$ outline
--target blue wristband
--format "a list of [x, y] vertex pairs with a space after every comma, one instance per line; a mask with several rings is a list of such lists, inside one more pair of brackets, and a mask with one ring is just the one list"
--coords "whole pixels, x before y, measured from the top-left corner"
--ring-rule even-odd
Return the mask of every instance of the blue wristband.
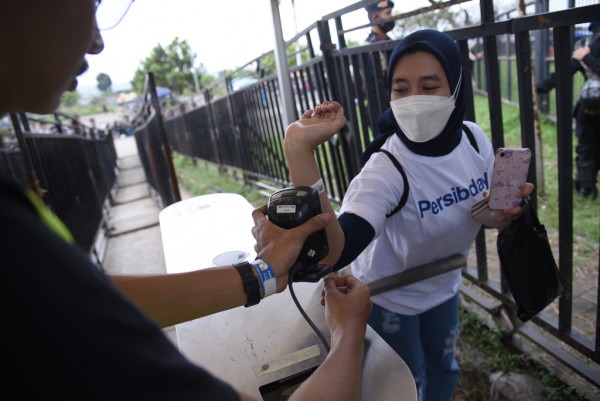
[[262, 287], [264, 296], [265, 297], [275, 294], [277, 291], [277, 287], [275, 275], [272, 268], [268, 262], [261, 258], [258, 258], [252, 262], [251, 262], [255, 267], [258, 274], [258, 277]]

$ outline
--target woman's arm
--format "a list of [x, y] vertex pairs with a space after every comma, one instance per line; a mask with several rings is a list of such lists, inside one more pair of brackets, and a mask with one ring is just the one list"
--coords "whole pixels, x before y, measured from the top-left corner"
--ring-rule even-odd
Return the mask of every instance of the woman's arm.
[[[339, 103], [326, 101], [321, 104], [317, 105], [314, 110], [307, 110], [300, 119], [290, 125], [286, 131], [284, 143], [284, 151], [290, 174], [291, 180], [294, 186], [311, 186], [321, 179], [319, 169], [315, 159], [314, 152], [317, 147], [328, 140], [346, 124], [346, 120], [343, 109]], [[344, 245], [344, 234], [336, 219], [326, 229], [329, 245], [329, 254], [321, 263], [334, 265], [338, 260]], [[320, 195], [321, 208], [324, 212], [335, 216], [335, 211], [328, 198], [327, 193], [323, 191]]]

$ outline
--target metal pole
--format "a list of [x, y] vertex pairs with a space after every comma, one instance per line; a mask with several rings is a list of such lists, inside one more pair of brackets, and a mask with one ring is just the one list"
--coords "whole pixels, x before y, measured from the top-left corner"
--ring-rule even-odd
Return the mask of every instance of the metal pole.
[[282, 116], [284, 127], [286, 127], [296, 119], [296, 115], [293, 96], [291, 88], [291, 83], [287, 60], [285, 44], [283, 37], [281, 21], [279, 10], [279, 0], [271, 0], [271, 6], [275, 40], [275, 49], [274, 53], [277, 70], [279, 87], [280, 91], [283, 108]]
[[372, 296], [376, 295], [435, 276], [442, 274], [461, 267], [466, 266], [466, 258], [461, 254], [456, 254], [432, 263], [416, 267], [406, 271], [383, 278], [379, 279], [367, 284], [371, 291]]
[[[169, 187], [169, 193], [161, 194], [166, 207], [181, 200], [177, 177], [175, 171], [172, 159], [171, 149], [169, 144], [161, 111], [160, 102], [157, 95], [154, 74], [150, 71], [147, 75], [148, 90], [151, 96], [151, 101], [156, 113], [156, 117], [158, 122], [159, 140], [161, 144], [161, 148], [164, 158], [164, 162], [168, 171]], [[165, 194], [169, 199], [164, 199]]]
[[40, 186], [31, 156], [30, 150], [23, 132], [21, 123], [17, 114], [11, 113], [10, 115], [22, 158], [26, 176], [29, 188], [37, 194], [42, 199], [45, 191]]

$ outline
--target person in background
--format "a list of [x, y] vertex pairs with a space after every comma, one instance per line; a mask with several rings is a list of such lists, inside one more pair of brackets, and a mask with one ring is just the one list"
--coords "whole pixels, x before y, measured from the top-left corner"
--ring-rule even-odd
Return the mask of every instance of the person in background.
[[[589, 110], [582, 106], [580, 99], [575, 105], [573, 114], [576, 121], [575, 133], [577, 138], [576, 153], [576, 177], [574, 181], [574, 189], [580, 196], [594, 200], [598, 197], [597, 177], [600, 166], [600, 107], [596, 110]], [[588, 79], [590, 74], [600, 75], [600, 22], [591, 22], [587, 28], [592, 32], [592, 39], [590, 44], [574, 50], [570, 61], [570, 67], [572, 75], [579, 71]], [[550, 76], [536, 85], [537, 92], [541, 94], [547, 93], [555, 87], [555, 73], [551, 73]]]
[[[3, 308], [2, 357], [7, 366], [2, 392], [5, 398], [34, 399], [40, 397], [64, 400], [248, 400], [252, 398], [191, 362], [180, 353], [160, 328], [231, 308], [256, 305], [264, 295], [253, 263], [209, 268], [181, 274], [153, 276], [106, 276], [75, 244], [69, 231], [32, 191], [24, 190], [0, 173], [0, 264], [3, 270], [2, 304]], [[77, 76], [86, 70], [85, 54], [99, 54], [104, 46], [96, 15], [105, 5], [99, 0], [21, 0], [1, 2], [0, 15], [9, 16], [0, 26], [0, 51], [7, 62], [0, 63], [0, 114], [30, 112], [45, 114], [55, 110], [63, 92], [77, 88]], [[366, 324], [371, 309], [370, 290], [353, 277], [337, 277], [324, 281], [321, 303], [325, 306], [325, 318], [331, 333], [331, 350], [322, 364], [291, 396], [290, 400], [315, 400], [320, 398], [343, 401], [359, 399]], [[254, 225], [253, 234], [261, 244], [259, 256], [270, 264], [276, 282], [269, 291], [280, 292], [286, 288], [288, 272], [308, 235], [325, 227], [332, 220], [329, 214], [318, 215], [295, 229], [285, 230], [275, 226], [266, 219], [266, 205], [253, 211]], [[108, 11], [118, 9], [119, 1], [107, 1]], [[127, 10], [133, 0], [120, 1]]]
[[[391, 40], [387, 33], [393, 30], [395, 26], [395, 20], [392, 19], [392, 12], [394, 5], [393, 1], [384, 0], [371, 3], [365, 8], [370, 23], [384, 22], [380, 24], [371, 26], [371, 31], [365, 41], [365, 45]], [[365, 100], [365, 106], [368, 110], [368, 82], [373, 82], [379, 77], [377, 65], [378, 64], [383, 74], [386, 74], [387, 64], [387, 59], [385, 51], [381, 51], [374, 53], [369, 53], [367, 62], [365, 66], [365, 70], [361, 71], [362, 81], [361, 89], [363, 97]], [[374, 116], [367, 113], [365, 117], [368, 124], [376, 119]]]
[[[368, 283], [458, 254], [467, 256], [481, 225], [470, 216], [472, 207], [487, 197], [494, 161], [494, 148], [483, 130], [473, 122], [464, 121], [466, 108], [465, 82], [458, 45], [449, 35], [433, 30], [422, 30], [409, 35], [399, 42], [391, 54], [387, 79], [391, 105], [377, 120], [380, 132], [367, 148], [364, 157], [365, 164], [346, 191], [338, 218], [326, 228], [329, 244], [329, 255], [320, 263], [332, 265], [334, 272], [351, 264], [352, 273], [363, 282]], [[368, 323], [406, 362], [415, 378], [421, 401], [449, 401], [459, 378], [459, 368], [455, 359], [455, 341], [459, 332], [459, 293], [461, 270], [452, 271], [373, 296], [374, 307]], [[347, 123], [340, 103], [325, 101], [286, 128], [284, 150], [293, 185], [322, 187], [319, 168], [314, 156], [315, 149], [339, 131]], [[503, 210], [497, 221], [514, 220], [522, 214], [522, 207]], [[378, 149], [385, 150], [394, 156], [405, 170], [409, 185], [405, 187], [401, 174], [388, 156]], [[323, 211], [333, 214], [334, 210], [324, 189], [320, 196]], [[398, 205], [407, 190], [407, 201], [395, 214], [389, 215]], [[526, 184], [520, 195], [527, 197], [533, 188], [533, 184]], [[452, 193], [460, 190], [468, 195], [461, 200]], [[472, 134], [472, 141], [463, 127], [463, 122]]]
[[472, 85], [473, 89], [479, 88], [478, 81], [475, 77], [476, 70], [475, 69], [476, 63], [484, 58], [484, 52], [480, 48], [479, 39], [475, 38], [468, 40], [469, 52], [469, 58], [470, 68], [472, 71], [473, 76], [472, 77]]
[[393, 30], [395, 26], [395, 22], [392, 18], [392, 10], [394, 6], [393, 1], [386, 0], [382, 0], [365, 7], [368, 14], [368, 18], [370, 23], [386, 21], [383, 23], [378, 25], [374, 25], [371, 27], [371, 31], [366, 39], [366, 43], [373, 43], [391, 40], [387, 33]]

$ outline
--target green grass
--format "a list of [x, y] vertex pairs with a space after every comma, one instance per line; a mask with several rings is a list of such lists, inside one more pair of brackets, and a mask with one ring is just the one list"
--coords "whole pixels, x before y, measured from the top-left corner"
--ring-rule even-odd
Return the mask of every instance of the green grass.
[[[72, 107], [65, 107], [61, 106], [59, 110], [61, 112], [69, 115], [73, 115], [84, 116], [97, 114], [105, 112], [102, 105], [96, 105], [92, 104], [82, 105], [78, 104]], [[112, 112], [112, 107], [111, 110]]]
[[196, 161], [175, 152], [173, 162], [180, 185], [192, 194], [197, 196], [214, 193], [234, 193], [242, 195], [254, 206], [256, 207], [266, 203], [267, 199], [265, 195], [261, 194], [257, 188], [244, 185], [242, 173], [234, 169], [227, 169], [221, 168], [217, 165], [206, 161]]
[[565, 384], [553, 373], [548, 371], [528, 355], [516, 352], [504, 344], [503, 339], [504, 335], [499, 328], [490, 328], [483, 319], [476, 314], [461, 307], [459, 311], [462, 341], [467, 341], [469, 346], [474, 346], [484, 354], [491, 359], [491, 366], [493, 370], [506, 372], [525, 373], [540, 380], [544, 387], [545, 396], [548, 401], [583, 401], [587, 400], [584, 393]]

